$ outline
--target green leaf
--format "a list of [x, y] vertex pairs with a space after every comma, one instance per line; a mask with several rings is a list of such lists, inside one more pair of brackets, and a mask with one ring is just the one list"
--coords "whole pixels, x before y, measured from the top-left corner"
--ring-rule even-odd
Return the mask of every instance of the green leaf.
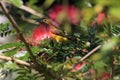
[[46, 8], [50, 7], [51, 5], [55, 0], [45, 0], [44, 4], [42, 6]]
[[119, 16], [120, 11], [120, 7], [114, 7], [110, 9], [109, 13], [113, 16], [120, 19], [120, 14]]
[[5, 69], [16, 69], [17, 68], [17, 64], [14, 62], [9, 61], [5, 63], [4, 68]]
[[109, 41], [103, 45], [101, 51], [103, 52], [107, 52], [113, 49], [117, 44], [119, 39], [114, 37], [109, 40], [111, 41]]
[[95, 0], [98, 5], [107, 6], [119, 6], [120, 2], [119, 0], [102, 0], [104, 1], [99, 0]]
[[98, 61], [95, 63], [95, 67], [98, 68], [102, 68], [107, 65], [102, 61]]
[[17, 52], [19, 48], [16, 48], [5, 52], [4, 55], [8, 56], [12, 56], [17, 53]]
[[29, 53], [25, 53], [27, 54], [22, 57], [19, 58], [24, 61], [28, 61], [30, 57], [29, 58]]
[[33, 53], [38, 53], [36, 52], [40, 51], [40, 47], [39, 46], [35, 46], [31, 48]]
[[[58, 72], [60, 72], [63, 68], [64, 65], [62, 64], [57, 64], [59, 63], [52, 65], [53, 66], [52, 69]], [[58, 65], [60, 66], [57, 66]]]
[[38, 0], [30, 0], [30, 5], [32, 5], [38, 2]]
[[12, 43], [4, 44], [0, 46], [0, 50], [10, 48], [18, 46], [18, 47], [22, 46], [22, 44], [18, 42], [14, 42]]
[[19, 7], [23, 4], [22, 0], [8, 0], [8, 2], [12, 3], [14, 6]]

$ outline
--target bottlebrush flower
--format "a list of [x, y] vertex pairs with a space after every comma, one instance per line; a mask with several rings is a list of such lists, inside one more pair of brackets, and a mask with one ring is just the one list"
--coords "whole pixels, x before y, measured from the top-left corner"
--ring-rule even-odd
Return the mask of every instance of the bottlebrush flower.
[[44, 24], [40, 24], [39, 27], [38, 27], [34, 29], [32, 34], [30, 38], [25, 38], [28, 42], [28, 43], [32, 45], [37, 45], [41, 43], [39, 42], [43, 40], [51, 37], [51, 34], [49, 25]]
[[61, 24], [62, 21], [64, 21], [64, 19], [68, 19], [71, 24], [76, 24], [80, 23], [81, 15], [80, 10], [76, 7], [72, 5], [68, 6], [62, 5], [58, 5], [54, 6], [54, 7], [50, 9], [49, 14], [48, 14], [51, 19], [56, 21], [57, 23]]
[[96, 20], [97, 22], [97, 24], [101, 24], [105, 18], [105, 13], [101, 12], [102, 13], [99, 13]]
[[77, 63], [79, 64], [75, 65], [71, 71], [74, 72], [76, 72], [82, 69], [87, 63], [85, 62], [81, 62], [83, 63]]
[[[96, 23], [99, 25], [101, 25], [106, 17], [105, 13], [101, 12], [102, 13], [99, 13], [96, 19]], [[91, 25], [92, 27], [95, 23], [95, 21], [92, 21]]]
[[104, 73], [102, 76], [102, 80], [106, 80], [110, 78], [110, 74], [108, 73]]
[[33, 33], [31, 37], [36, 41], [45, 40], [43, 39], [50, 38], [50, 29], [48, 25], [46, 25], [40, 24], [40, 26], [34, 29]]

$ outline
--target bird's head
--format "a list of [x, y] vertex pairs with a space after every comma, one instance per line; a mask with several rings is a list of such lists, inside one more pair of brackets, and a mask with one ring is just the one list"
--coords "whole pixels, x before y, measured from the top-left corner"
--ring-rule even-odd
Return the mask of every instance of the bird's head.
[[59, 24], [52, 20], [48, 18], [42, 18], [40, 19], [35, 19], [36, 21], [37, 22], [41, 24], [47, 25], [51, 26], [49, 25], [54, 25], [54, 27], [58, 27], [59, 25]]
[[51, 24], [51, 21], [47, 18], [40, 18], [42, 19], [37, 19], [37, 22], [48, 24]]
[[49, 19], [45, 18], [40, 21], [47, 24], [50, 24], [51, 23]]

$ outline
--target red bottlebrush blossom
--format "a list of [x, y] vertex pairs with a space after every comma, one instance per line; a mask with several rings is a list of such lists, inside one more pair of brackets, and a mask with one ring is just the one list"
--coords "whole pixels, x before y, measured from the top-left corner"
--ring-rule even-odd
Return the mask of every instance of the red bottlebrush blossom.
[[33, 32], [32, 37], [35, 41], [38, 41], [43, 40], [50, 37], [50, 31], [49, 26], [46, 26], [41, 24], [39, 27], [35, 28]]
[[[80, 21], [81, 17], [80, 10], [76, 7], [72, 5], [70, 6], [61, 5], [58, 5], [54, 6], [51, 10], [50, 8], [49, 14], [48, 14], [51, 19], [56, 21], [56, 22], [60, 23], [63, 21], [60, 21], [59, 16], [62, 16], [63, 18], [67, 18], [70, 22], [70, 23], [74, 24], [78, 24]], [[66, 14], [64, 17], [61, 15], [63, 15]], [[60, 18], [61, 18], [62, 17], [60, 17]]]
[[105, 18], [105, 13], [101, 12], [102, 13], [99, 13], [96, 20], [97, 22], [97, 24], [101, 24], [102, 22]]
[[69, 18], [71, 23], [76, 24], [80, 23], [80, 19], [81, 13], [80, 15], [80, 10], [74, 6], [70, 6], [68, 10], [68, 12]]
[[51, 34], [49, 25], [44, 24], [40, 24], [39, 27], [38, 27], [34, 29], [32, 34], [30, 38], [28, 39], [28, 43], [34, 45], [38, 45], [40, 42], [41, 41], [47, 38], [50, 38], [51, 37], [50, 33]]
[[72, 72], [76, 72], [82, 69], [87, 63], [85, 62], [81, 62], [83, 63], [78, 63], [77, 66], [76, 64], [72, 70]]
[[58, 5], [54, 7], [50, 10], [49, 15], [49, 17], [54, 20], [56, 20], [58, 15], [61, 13], [59, 12], [63, 10], [63, 7], [60, 5]]
[[[104, 20], [106, 17], [105, 13], [101, 12], [102, 13], [99, 13], [96, 19], [96, 23], [99, 25], [101, 25]], [[92, 27], [95, 23], [95, 21], [92, 21], [91, 24]]]
[[102, 75], [102, 79], [105, 80], [110, 78], [110, 74], [109, 73], [105, 73]]

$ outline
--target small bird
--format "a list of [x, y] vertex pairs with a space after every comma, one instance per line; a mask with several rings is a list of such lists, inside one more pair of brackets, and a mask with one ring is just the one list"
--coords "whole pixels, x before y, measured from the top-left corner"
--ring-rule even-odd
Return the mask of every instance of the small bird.
[[65, 36], [63, 31], [60, 30], [59, 27], [55, 26], [49, 18], [42, 18], [40, 21], [40, 19], [36, 21], [40, 23], [39, 26], [44, 25], [46, 28], [47, 30], [48, 26], [50, 30], [50, 34], [51, 38], [53, 38], [58, 42], [63, 40], [67, 40], [67, 38], [63, 36]]
[[43, 18], [39, 21], [38, 19], [38, 22], [40, 22], [40, 24], [47, 25], [51, 28], [50, 29], [51, 33], [58, 35], [65, 36], [63, 31], [60, 30], [59, 27], [55, 26], [50, 19], [46, 18]]

